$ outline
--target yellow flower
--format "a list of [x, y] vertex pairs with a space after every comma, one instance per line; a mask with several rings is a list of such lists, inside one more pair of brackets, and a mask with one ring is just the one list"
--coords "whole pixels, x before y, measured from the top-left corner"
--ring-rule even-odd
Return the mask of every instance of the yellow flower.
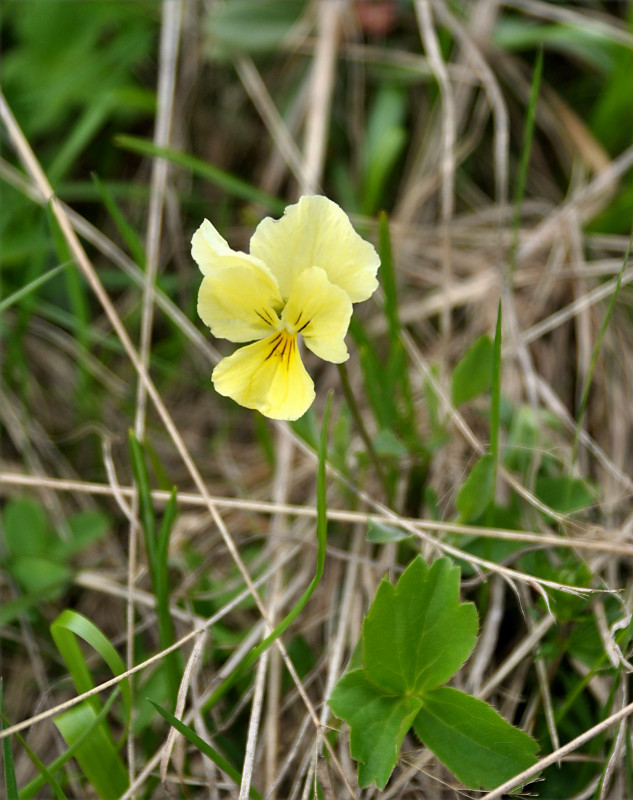
[[281, 220], [266, 218], [260, 222], [250, 242], [250, 254], [233, 251], [208, 220], [204, 221], [192, 238], [192, 255], [204, 275], [198, 296], [198, 314], [215, 336], [237, 343], [252, 342], [221, 361], [213, 371], [212, 380], [218, 392], [271, 418], [293, 420], [302, 416], [314, 400], [314, 385], [301, 360], [299, 338], [321, 359], [340, 364], [349, 358], [344, 339], [348, 329], [353, 303], [368, 299], [377, 287], [376, 274], [380, 261], [374, 247], [355, 232], [347, 216], [337, 204], [322, 196], [303, 196], [296, 205], [288, 206]]

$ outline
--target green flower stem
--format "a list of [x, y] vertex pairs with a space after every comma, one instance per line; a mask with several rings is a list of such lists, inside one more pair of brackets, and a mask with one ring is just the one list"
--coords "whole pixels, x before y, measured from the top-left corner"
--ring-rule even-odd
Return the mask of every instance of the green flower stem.
[[231, 674], [216, 689], [203, 706], [205, 712], [215, 705], [245, 672], [256, 662], [260, 655], [272, 645], [286, 630], [304, 608], [320, 581], [324, 571], [327, 540], [326, 466], [327, 456], [328, 427], [332, 397], [331, 392], [327, 399], [324, 412], [318, 454], [317, 489], [317, 563], [314, 577], [297, 603], [280, 623], [274, 628], [272, 632], [250, 651]]
[[385, 496], [389, 498], [391, 495], [387, 479], [381, 464], [361, 415], [360, 411], [350, 384], [346, 366], [342, 363], [337, 365], [344, 394], [348, 405], [367, 450], [369, 456], [373, 464], [385, 491]]

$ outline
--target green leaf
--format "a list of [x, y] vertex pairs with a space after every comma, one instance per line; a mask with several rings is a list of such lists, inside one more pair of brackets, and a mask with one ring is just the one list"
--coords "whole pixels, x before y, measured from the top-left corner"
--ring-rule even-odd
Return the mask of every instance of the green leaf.
[[211, 54], [217, 57], [232, 57], [239, 54], [273, 52], [277, 51], [282, 41], [296, 23], [305, 5], [305, 0], [232, 0], [232, 2], [218, 5], [208, 19], [208, 29], [211, 41]]
[[74, 514], [68, 520], [68, 525], [73, 537], [67, 541], [58, 540], [54, 547], [55, 558], [67, 558], [82, 550], [89, 545], [104, 537], [110, 528], [111, 522], [107, 514], [97, 511], [87, 511]]
[[[18, 800], [18, 791], [14, 765], [13, 755], [10, 737], [5, 737], [2, 743], [3, 751], [4, 773], [4, 781], [7, 800]], [[5, 712], [3, 686], [2, 678], [0, 676], [0, 732], [4, 727], [4, 722]]]
[[116, 146], [151, 157], [157, 157], [164, 158], [170, 162], [189, 170], [200, 177], [218, 186], [223, 192], [250, 202], [262, 205], [281, 215], [286, 207], [283, 202], [234, 175], [189, 154], [166, 147], [160, 147], [145, 139], [123, 134], [115, 137]]
[[[49, 558], [25, 555], [14, 559], [9, 566], [11, 572], [20, 585], [28, 594], [38, 594], [42, 593], [47, 597], [54, 596], [61, 592], [65, 584], [69, 582], [72, 574], [71, 569], [64, 564], [53, 561]], [[50, 590], [55, 590], [51, 595]]]
[[[160, 715], [165, 719], [192, 744], [238, 784], [241, 782], [241, 776], [238, 770], [220, 753], [216, 750], [207, 742], [199, 736], [185, 723], [170, 712], [148, 697], [148, 700]], [[261, 800], [262, 796], [256, 789], [250, 786], [249, 795], [255, 800]]]
[[492, 789], [536, 763], [537, 743], [524, 732], [510, 724], [485, 702], [452, 688], [444, 687], [425, 693], [421, 709], [413, 723], [414, 730], [423, 742], [459, 779], [465, 786], [475, 789], [481, 788]]
[[575, 512], [593, 505], [596, 501], [596, 496], [586, 481], [566, 475], [549, 477], [538, 477], [536, 484], [536, 496], [554, 510], [565, 514]]
[[28, 555], [36, 556], [45, 554], [50, 538], [50, 534], [45, 513], [40, 505], [29, 500], [12, 500], [7, 503], [2, 515], [3, 534], [8, 552], [11, 556]]
[[[115, 648], [99, 628], [85, 616], [71, 609], [65, 609], [51, 625], [51, 633], [57, 647], [68, 668], [77, 692], [82, 693], [90, 690], [95, 686], [76, 638], [81, 638], [95, 650], [107, 664], [115, 677], [125, 672], [125, 665]], [[126, 678], [119, 684], [126, 709], [126, 718], [130, 719], [131, 699], [129, 682]], [[87, 701], [99, 712], [101, 706], [99, 700], [95, 695]]]
[[456, 505], [461, 521], [468, 522], [477, 520], [483, 513], [493, 499], [494, 485], [495, 462], [492, 454], [486, 454], [477, 461], [459, 491], [456, 498]]
[[374, 438], [373, 445], [376, 453], [380, 456], [388, 458], [398, 458], [408, 456], [408, 451], [406, 447], [394, 433], [391, 429], [382, 428]]
[[368, 530], [366, 538], [368, 542], [381, 544], [384, 543], [397, 542], [411, 538], [412, 535], [404, 529], [391, 526], [369, 520], [368, 525]]
[[474, 342], [464, 355], [453, 371], [451, 393], [453, 405], [457, 406], [485, 392], [490, 388], [491, 382], [493, 359], [493, 345], [489, 336], [483, 335]]
[[[99, 796], [105, 800], [114, 800], [124, 793], [128, 786], [128, 775], [108, 728], [103, 724], [96, 724], [91, 734], [77, 746], [75, 757], [86, 777]], [[85, 729], [95, 722], [98, 713], [87, 701], [72, 708], [55, 718], [54, 722], [67, 744], [71, 746], [81, 738]]]
[[[102, 800], [113, 800], [121, 795], [128, 786], [128, 776], [105, 718], [97, 722], [103, 710], [99, 698], [95, 695], [55, 718], [54, 722], [69, 746], [76, 746], [76, 758], [84, 774]], [[78, 694], [94, 688], [94, 681], [80, 647], [77, 638], [82, 639], [100, 655], [116, 677], [125, 671], [124, 663], [114, 647], [100, 629], [86, 617], [70, 609], [65, 609], [51, 625], [52, 637], [68, 669]], [[128, 721], [131, 716], [131, 693], [128, 679], [124, 679], [119, 684], [125, 707], [125, 716]], [[83, 738], [85, 730], [90, 726], [94, 728], [88, 737]]]
[[387, 692], [416, 694], [444, 683], [459, 669], [475, 645], [478, 623], [477, 614], [473, 603], [459, 603], [459, 587], [460, 571], [448, 558], [437, 559], [430, 569], [419, 555], [403, 573], [395, 587], [386, 579], [381, 582], [376, 596], [363, 624], [363, 661], [368, 678], [378, 687]]
[[359, 783], [361, 787], [369, 786], [373, 781], [381, 790], [385, 786], [397, 762], [398, 754], [403, 740], [421, 706], [420, 698], [409, 696], [387, 695], [370, 682], [362, 668], [347, 673], [338, 683], [328, 701], [331, 708], [338, 717], [347, 721], [350, 727], [350, 747], [353, 758], [359, 761]]

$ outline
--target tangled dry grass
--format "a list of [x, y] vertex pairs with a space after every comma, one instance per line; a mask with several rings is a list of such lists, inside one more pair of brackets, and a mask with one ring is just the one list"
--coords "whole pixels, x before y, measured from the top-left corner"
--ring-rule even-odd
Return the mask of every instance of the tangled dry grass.
[[[155, 145], [193, 154], [284, 200], [321, 191], [345, 204], [357, 190], [356, 223], [377, 239], [377, 208], [389, 210], [402, 332], [417, 431], [427, 440], [435, 430], [430, 395], [445, 435], [410, 494], [418, 453], [403, 454], [390, 503], [354, 429], [329, 481], [329, 547], [325, 579], [291, 631], [260, 659], [250, 680], [211, 716], [216, 739], [243, 764], [241, 789], [156, 719], [128, 740], [129, 797], [247, 797], [250, 784], [272, 798], [321, 797], [377, 797], [375, 789], [359, 790], [346, 736], [328, 737], [334, 721], [325, 701], [358, 641], [362, 619], [386, 570], [396, 575], [408, 557], [396, 543], [374, 545], [366, 540], [367, 518], [407, 529], [426, 558], [447, 552], [464, 566], [464, 593], [480, 605], [480, 643], [456, 683], [495, 705], [503, 715], [540, 736], [543, 769], [557, 762], [595, 765], [573, 797], [625, 798], [631, 785], [628, 662], [616, 643], [616, 627], [630, 621], [633, 328], [629, 309], [633, 268], [627, 264], [594, 369], [591, 361], [627, 249], [627, 235], [601, 232], [599, 222], [612, 207], [633, 163], [633, 144], [610, 154], [554, 77], [564, 57], [547, 54], [519, 223], [515, 194], [533, 65], [495, 40], [500, 18], [595, 29], [626, 49], [633, 47], [619, 4], [493, 0], [356, 3], [331, 0], [309, 3], [274, 52], [210, 60], [205, 21], [217, 4], [167, 0], [157, 7]], [[168, 160], [129, 157], [126, 179], [147, 188], [147, 202], [127, 201], [125, 214], [144, 234], [145, 270], [129, 256], [112, 220], [90, 218], [55, 191], [4, 95], [0, 111], [7, 146], [0, 167], [2, 183], [53, 214], [90, 298], [88, 338], [32, 306], [26, 314], [10, 306], [2, 319], [6, 348], [19, 332], [27, 381], [5, 371], [0, 408], [3, 433], [2, 498], [35, 497], [62, 539], [73, 511], [101, 509], [110, 517], [109, 535], [81, 551], [63, 595], [49, 598], [2, 624], [2, 669], [8, 718], [47, 764], [65, 748], [50, 719], [75, 696], [46, 628], [63, 607], [72, 607], [96, 622], [125, 657], [141, 698], [162, 664], [127, 443], [130, 426], [151, 447], [157, 513], [166, 507], [168, 484], [179, 487], [179, 515], [170, 539], [171, 611], [184, 665], [177, 712], [206, 739], [205, 700], [236, 660], [294, 605], [314, 573], [315, 453], [287, 423], [267, 423], [215, 396], [207, 380], [223, 344], [211, 340], [192, 317], [197, 279], [187, 246], [204, 205], [233, 247], [244, 246], [262, 207], [226, 199], [226, 191]], [[450, 379], [454, 366], [477, 336], [493, 333], [500, 297], [504, 315], [502, 393], [510, 405], [533, 415], [535, 434], [529, 472], [500, 471], [499, 503], [520, 497], [523, 530], [463, 525], [455, 518], [455, 496], [489, 436], [486, 398], [458, 409], [451, 404]], [[369, 100], [392, 71], [402, 88], [404, 145], [370, 213], [363, 213], [363, 152], [368, 152]], [[448, 772], [410, 736], [384, 798], [450, 798], [464, 795]], [[548, 458], [596, 487], [594, 506], [572, 515], [545, 502], [529, 479]], [[603, 666], [593, 670], [568, 651], [571, 638], [585, 623], [595, 626], [604, 652]], [[360, 312], [378, 356], [387, 349], [387, 324], [381, 296]], [[348, 373], [369, 432], [377, 435], [358, 354], [352, 355]], [[335, 419], [344, 406], [336, 371], [321, 365], [316, 374], [318, 419], [329, 387], [335, 389]], [[529, 789], [535, 797], [567, 797], [551, 770]], [[13, 740], [19, 786], [36, 774], [25, 750]], [[573, 724], [556, 722], [567, 692], [582, 694]], [[20, 587], [5, 562], [1, 593], [7, 605], [20, 597]], [[71, 771], [65, 790], [68, 797], [92, 797], [90, 787]], [[559, 614], [568, 590], [586, 598], [570, 617]], [[592, 385], [575, 455], [578, 412], [588, 376]], [[546, 554], [550, 576], [529, 569], [534, 552]], [[86, 379], [93, 399], [83, 410], [74, 401]], [[156, 285], [162, 273], [175, 277], [166, 291]], [[475, 537], [491, 546], [469, 548]]]

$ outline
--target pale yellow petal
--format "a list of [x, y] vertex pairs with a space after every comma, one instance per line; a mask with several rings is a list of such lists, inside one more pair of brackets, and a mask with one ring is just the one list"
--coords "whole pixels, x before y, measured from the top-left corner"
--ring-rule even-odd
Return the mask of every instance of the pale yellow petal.
[[335, 363], [341, 363], [347, 360], [349, 356], [344, 339], [348, 329], [352, 311], [352, 304], [345, 291], [330, 282], [324, 270], [316, 266], [302, 271], [295, 280], [289, 299], [282, 313], [282, 319], [292, 332], [299, 333], [303, 336], [306, 346], [322, 359]]
[[241, 348], [218, 364], [214, 370], [212, 378], [216, 389], [220, 394], [230, 397], [242, 406], [254, 409], [271, 418], [283, 420], [293, 420], [303, 416], [314, 400], [314, 385], [303, 365], [298, 350], [296, 337], [283, 331]]
[[281, 308], [282, 302], [276, 281], [273, 276], [265, 267], [252, 264], [241, 264], [204, 276], [198, 295], [198, 313], [205, 324], [209, 326], [214, 335], [235, 342], [247, 342], [267, 336], [278, 327], [279, 321], [275, 308]]
[[218, 232], [209, 220], [205, 219], [193, 236], [191, 252], [193, 258], [204, 275], [213, 275], [224, 269], [239, 266], [246, 266], [250, 265], [261, 268], [265, 268], [265, 264], [253, 256], [240, 251], [233, 251], [226, 241]]
[[289, 297], [294, 279], [306, 268], [316, 266], [325, 270], [330, 281], [344, 290], [352, 302], [358, 302], [368, 299], [378, 286], [376, 275], [380, 261], [374, 247], [355, 232], [347, 215], [336, 203], [322, 196], [303, 196], [296, 205], [287, 206], [283, 217], [276, 221], [271, 218], [266, 218], [260, 222], [251, 240], [250, 252], [266, 264], [277, 278], [283, 298]]

